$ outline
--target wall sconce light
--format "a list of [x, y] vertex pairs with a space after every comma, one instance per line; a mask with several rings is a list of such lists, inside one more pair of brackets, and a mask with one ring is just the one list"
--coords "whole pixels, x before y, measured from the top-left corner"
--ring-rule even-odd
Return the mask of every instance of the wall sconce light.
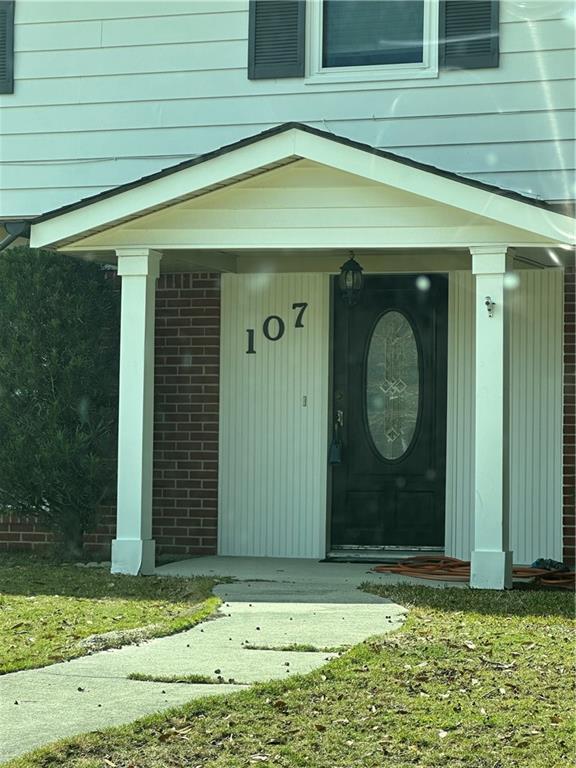
[[341, 295], [346, 304], [351, 307], [357, 304], [359, 300], [363, 284], [363, 269], [352, 254], [350, 259], [343, 264], [340, 268], [340, 274], [338, 279], [338, 283]]
[[492, 300], [490, 296], [486, 296], [488, 297], [485, 297], [485, 304], [487, 308], [488, 316], [490, 318], [492, 318], [494, 313], [495, 302]]

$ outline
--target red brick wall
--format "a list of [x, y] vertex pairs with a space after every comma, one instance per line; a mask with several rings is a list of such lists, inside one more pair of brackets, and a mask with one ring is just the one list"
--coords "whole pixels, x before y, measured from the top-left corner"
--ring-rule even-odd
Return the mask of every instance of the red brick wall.
[[564, 427], [563, 463], [563, 487], [564, 561], [572, 565], [576, 563], [576, 440], [575, 435], [576, 417], [576, 272], [573, 266], [565, 271], [564, 320], [564, 407], [563, 417]]
[[217, 528], [218, 447], [220, 299], [219, 275], [206, 273], [161, 275], [157, 295], [154, 459], [154, 535], [158, 554], [186, 555], [215, 553]]
[[[205, 273], [161, 275], [158, 283], [156, 315], [156, 337], [153, 531], [159, 555], [168, 554], [174, 555], [211, 554], [216, 552], [218, 460], [218, 407], [220, 292], [218, 275]], [[52, 535], [32, 524], [8, 517], [0, 520], [0, 549], [43, 549], [53, 541]], [[107, 553], [115, 533], [115, 508], [106, 506], [102, 511], [98, 528], [85, 536], [85, 549], [91, 553]]]
[[21, 519], [16, 516], [5, 516], [0, 519], [0, 550], [40, 550], [44, 548], [53, 541], [52, 534], [45, 531], [31, 523]]

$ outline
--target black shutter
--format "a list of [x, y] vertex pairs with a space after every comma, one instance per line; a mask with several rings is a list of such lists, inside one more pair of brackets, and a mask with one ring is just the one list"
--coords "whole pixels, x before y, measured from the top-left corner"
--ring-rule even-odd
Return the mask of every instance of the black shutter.
[[444, 0], [441, 4], [440, 27], [440, 67], [451, 69], [493, 68], [498, 66], [499, 58], [499, 0]]
[[13, 93], [14, 88], [13, 77], [14, 45], [14, 2], [10, 1], [0, 0], [0, 94], [6, 94]]
[[305, 0], [250, 0], [249, 9], [249, 38], [248, 79], [303, 77], [305, 72]]

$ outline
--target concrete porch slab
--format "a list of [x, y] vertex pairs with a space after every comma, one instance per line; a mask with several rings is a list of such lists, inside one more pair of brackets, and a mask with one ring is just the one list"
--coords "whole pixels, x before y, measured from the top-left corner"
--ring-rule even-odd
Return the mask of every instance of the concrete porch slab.
[[[457, 587], [468, 588], [468, 584], [437, 580], [426, 580], [386, 573], [376, 573], [371, 570], [372, 565], [365, 562], [326, 562], [310, 559], [302, 559], [259, 557], [230, 557], [217, 555], [197, 557], [158, 566], [155, 571], [155, 575], [181, 576], [186, 577], [203, 575], [229, 577], [239, 581], [261, 581], [293, 584], [299, 587], [298, 593], [310, 585], [322, 586], [321, 592], [340, 592], [343, 588], [354, 591], [364, 582], [379, 584], [409, 584], [433, 587]], [[368, 602], [370, 597], [360, 592], [356, 599]]]

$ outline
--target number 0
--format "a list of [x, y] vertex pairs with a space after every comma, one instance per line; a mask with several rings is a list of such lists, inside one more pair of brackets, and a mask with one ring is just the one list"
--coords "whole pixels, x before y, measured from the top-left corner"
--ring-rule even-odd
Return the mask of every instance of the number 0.
[[[279, 316], [271, 315], [264, 320], [263, 327], [263, 333], [266, 339], [272, 341], [276, 341], [282, 338], [284, 334], [285, 330], [285, 324], [283, 320]], [[275, 336], [270, 333], [270, 323], [274, 320], [277, 324], [277, 331]]]

